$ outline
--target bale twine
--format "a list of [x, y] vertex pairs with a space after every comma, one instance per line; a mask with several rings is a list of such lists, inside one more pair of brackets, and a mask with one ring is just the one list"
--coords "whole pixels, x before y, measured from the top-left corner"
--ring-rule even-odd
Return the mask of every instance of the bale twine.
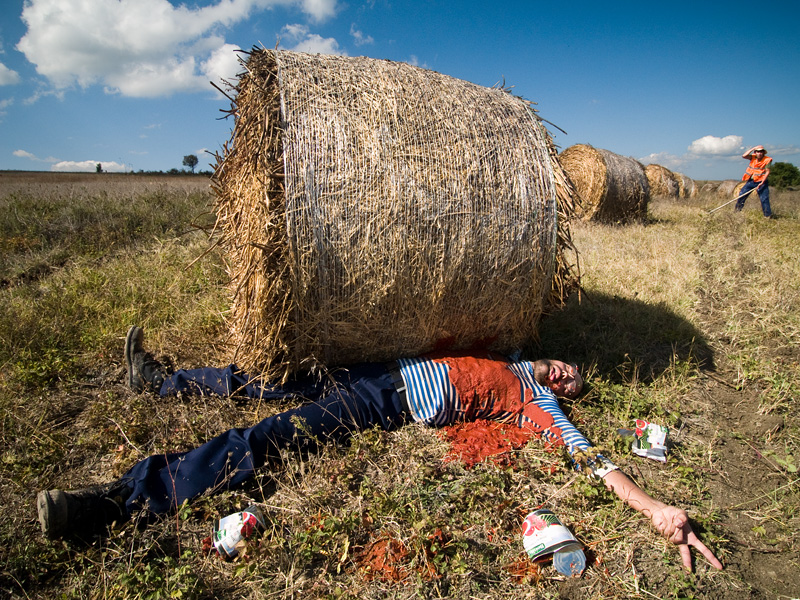
[[534, 339], [542, 312], [569, 293], [577, 283], [576, 263], [565, 215], [575, 209], [550, 136], [529, 103], [500, 89], [489, 89], [406, 64], [381, 60], [253, 49], [242, 64], [246, 68], [233, 89], [235, 128], [215, 171], [218, 224], [234, 293], [229, 318], [236, 363], [272, 379], [299, 370], [365, 361], [379, 361], [426, 352], [444, 343], [455, 349], [479, 345], [507, 353]]
[[619, 223], [645, 220], [650, 196], [650, 189], [644, 167], [636, 160], [618, 155], [606, 150], [595, 148], [589, 145], [579, 144], [565, 149], [559, 156], [559, 161], [576, 191], [578, 216], [585, 220], [594, 220], [602, 222]]
[[678, 197], [682, 199], [690, 199], [696, 197], [698, 192], [697, 187], [694, 180], [681, 173], [674, 173], [679, 186]]
[[678, 198], [679, 187], [677, 179], [672, 171], [658, 164], [649, 164], [645, 166], [645, 172], [650, 188], [651, 197]]

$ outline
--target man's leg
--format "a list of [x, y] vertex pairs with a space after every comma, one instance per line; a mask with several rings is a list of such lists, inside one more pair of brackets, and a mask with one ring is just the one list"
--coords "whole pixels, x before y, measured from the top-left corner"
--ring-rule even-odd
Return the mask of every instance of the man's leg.
[[277, 399], [295, 397], [299, 400], [311, 400], [318, 398], [324, 388], [324, 381], [319, 378], [308, 376], [288, 380], [285, 384], [266, 384], [256, 378], [252, 378], [234, 364], [223, 368], [208, 367], [184, 370], [179, 370], [165, 378], [158, 391], [161, 396], [169, 396], [184, 393], [199, 395], [242, 396], [250, 398]]
[[[253, 476], [256, 470], [267, 462], [279, 460], [281, 449], [290, 448], [300, 451], [313, 448], [317, 441], [342, 440], [354, 432], [377, 425], [387, 430], [400, 426], [409, 418], [394, 387], [390, 374], [383, 365], [371, 364], [338, 371], [334, 377], [338, 383], [329, 387], [326, 394], [318, 401], [265, 419], [256, 425], [246, 429], [231, 429], [192, 451], [152, 456], [138, 463], [112, 486], [117, 498], [124, 501], [121, 517], [115, 515], [116, 520], [128, 518], [141, 508], [153, 514], [163, 514], [175, 509], [185, 500], [189, 500], [207, 492], [212, 493], [237, 486]], [[73, 533], [73, 522], [62, 525], [49, 515], [58, 513], [44, 501], [58, 491], [40, 492], [39, 515], [43, 532], [51, 538]], [[100, 530], [109, 523], [82, 524]], [[80, 509], [90, 501], [81, 500]]]
[[768, 181], [765, 181], [763, 185], [758, 189], [758, 193], [762, 208], [762, 212], [765, 217], [770, 218], [772, 215], [769, 197], [769, 186]]
[[735, 211], [741, 211], [743, 208], [746, 200], [750, 193], [758, 184], [752, 180], [748, 180], [744, 185], [740, 191], [738, 199], [735, 206]]
[[144, 349], [142, 328], [134, 326], [129, 329], [126, 337], [124, 353], [127, 371], [127, 383], [132, 390], [138, 393], [145, 391], [155, 392], [164, 397], [184, 393], [199, 395], [241, 396], [265, 399], [295, 397], [299, 399], [317, 399], [324, 386], [319, 378], [305, 377], [292, 379], [283, 384], [267, 384], [256, 378], [252, 378], [235, 365], [219, 368], [209, 367], [185, 370], [179, 370], [172, 374], [167, 374], [166, 369]]

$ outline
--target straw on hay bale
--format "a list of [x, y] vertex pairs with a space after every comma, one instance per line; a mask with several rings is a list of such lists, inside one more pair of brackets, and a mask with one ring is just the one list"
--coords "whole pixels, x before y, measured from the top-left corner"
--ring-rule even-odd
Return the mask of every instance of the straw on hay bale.
[[681, 173], [674, 173], [675, 176], [678, 182], [679, 189], [678, 193], [678, 197], [682, 199], [690, 199], [696, 197], [698, 192], [694, 180]]
[[651, 197], [678, 198], [679, 186], [674, 173], [665, 167], [657, 164], [649, 164], [645, 166], [645, 172], [650, 188]]
[[453, 349], [484, 343], [498, 351], [510, 351], [534, 339], [541, 313], [571, 290], [577, 281], [568, 224], [562, 216], [574, 210], [567, 182], [556, 161], [552, 140], [529, 103], [500, 89], [489, 89], [406, 64], [381, 60], [253, 49], [243, 64], [245, 68], [234, 89], [235, 128], [215, 171], [218, 223], [233, 288], [230, 326], [238, 365], [268, 377], [284, 376], [295, 370], [372, 360], [387, 360], [431, 350], [446, 340]]
[[718, 189], [722, 182], [718, 181], [708, 181], [701, 186], [699, 193], [704, 196], [709, 196], [716, 195]]
[[565, 149], [559, 156], [559, 162], [576, 190], [578, 215], [585, 220], [621, 223], [646, 220], [647, 207], [650, 197], [650, 189], [644, 167], [636, 160], [583, 144], [578, 144]]
[[737, 186], [741, 182], [738, 180], [723, 180], [720, 184], [716, 191], [718, 197], [722, 198], [726, 198], [735, 197], [734, 192]]

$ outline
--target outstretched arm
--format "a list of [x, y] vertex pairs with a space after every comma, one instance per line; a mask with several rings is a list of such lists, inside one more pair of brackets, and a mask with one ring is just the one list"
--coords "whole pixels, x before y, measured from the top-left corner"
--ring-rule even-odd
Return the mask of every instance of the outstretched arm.
[[649, 518], [656, 529], [669, 541], [679, 546], [683, 564], [687, 570], [691, 570], [692, 564], [690, 546], [694, 546], [715, 568], [722, 569], [722, 565], [712, 552], [697, 537], [690, 526], [688, 515], [684, 510], [663, 503], [652, 498], [623, 473], [618, 469], [612, 471], [605, 475], [604, 482], [608, 488], [616, 493], [623, 501]]

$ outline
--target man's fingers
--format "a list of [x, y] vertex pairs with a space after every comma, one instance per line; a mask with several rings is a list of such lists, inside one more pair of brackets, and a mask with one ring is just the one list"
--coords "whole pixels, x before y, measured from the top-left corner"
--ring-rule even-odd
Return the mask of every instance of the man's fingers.
[[688, 544], [694, 546], [714, 567], [720, 570], [724, 567], [722, 564], [708, 547], [698, 539], [694, 533], [692, 533], [687, 537], [688, 543], [686, 547], [688, 550]]
[[681, 555], [684, 568], [688, 571], [692, 572], [692, 560], [690, 548], [687, 544], [680, 544], [679, 547]]

